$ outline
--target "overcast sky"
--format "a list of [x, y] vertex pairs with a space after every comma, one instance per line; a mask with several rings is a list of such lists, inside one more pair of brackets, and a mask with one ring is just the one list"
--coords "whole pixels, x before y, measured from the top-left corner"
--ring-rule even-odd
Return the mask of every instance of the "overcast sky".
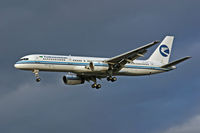
[[[0, 133], [42, 133], [46, 132], [51, 133], [100, 133], [104, 132], [115, 133], [200, 133], [200, 73], [199, 69], [200, 65], [199, 59], [200, 55], [200, 30], [199, 26], [200, 22], [200, 1], [196, 0], [108, 0], [34, 0], [30, 1], [24, 0], [0, 0], [0, 61], [1, 59], [0, 71]], [[59, 73], [41, 72], [42, 83], [36, 83], [34, 75], [30, 72], [17, 70], [13, 67], [14, 63], [22, 56], [35, 53], [52, 54], [90, 56], [111, 57], [133, 49], [155, 40], [161, 40], [167, 35], [175, 35], [175, 40], [171, 57], [171, 61], [185, 56], [192, 56], [193, 58], [179, 65], [177, 69], [173, 71], [156, 75], [140, 77], [120, 77], [117, 82], [111, 83], [104, 80], [99, 82], [102, 86], [101, 90], [92, 89], [89, 82], [83, 85], [73, 86], [67, 86], [62, 83], [62, 76], [66, 73]], [[143, 59], [147, 59], [150, 54], [154, 51], [156, 47], [151, 48]]]

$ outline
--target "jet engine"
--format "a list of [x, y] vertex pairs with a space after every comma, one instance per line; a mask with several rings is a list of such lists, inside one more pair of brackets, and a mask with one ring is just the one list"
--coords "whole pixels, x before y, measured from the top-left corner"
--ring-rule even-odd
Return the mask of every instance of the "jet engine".
[[79, 77], [76, 75], [67, 75], [63, 76], [63, 82], [67, 85], [74, 85], [83, 84], [85, 81], [83, 78]]

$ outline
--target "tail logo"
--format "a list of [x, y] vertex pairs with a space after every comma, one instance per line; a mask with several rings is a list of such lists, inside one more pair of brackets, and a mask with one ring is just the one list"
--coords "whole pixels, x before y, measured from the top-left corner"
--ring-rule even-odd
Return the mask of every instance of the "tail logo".
[[168, 56], [170, 52], [168, 46], [163, 44], [164, 45], [161, 45], [159, 49], [160, 53], [163, 57], [167, 57]]

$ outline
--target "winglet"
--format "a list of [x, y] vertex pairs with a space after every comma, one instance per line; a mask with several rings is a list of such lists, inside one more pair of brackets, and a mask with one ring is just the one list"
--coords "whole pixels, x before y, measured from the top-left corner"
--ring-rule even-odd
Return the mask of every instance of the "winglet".
[[172, 62], [165, 65], [161, 66], [161, 68], [166, 68], [171, 67], [184, 61], [191, 58], [190, 56], [186, 56], [186, 57], [180, 59]]
[[153, 42], [154, 44], [161, 43], [159, 42], [161, 41], [157, 40]]

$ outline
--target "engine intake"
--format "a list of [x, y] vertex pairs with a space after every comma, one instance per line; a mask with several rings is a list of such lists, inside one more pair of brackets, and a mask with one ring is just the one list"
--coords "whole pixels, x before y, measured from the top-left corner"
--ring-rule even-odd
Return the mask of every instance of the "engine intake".
[[75, 85], [82, 84], [86, 81], [84, 79], [79, 77], [76, 75], [67, 75], [63, 76], [63, 82], [67, 85]]

